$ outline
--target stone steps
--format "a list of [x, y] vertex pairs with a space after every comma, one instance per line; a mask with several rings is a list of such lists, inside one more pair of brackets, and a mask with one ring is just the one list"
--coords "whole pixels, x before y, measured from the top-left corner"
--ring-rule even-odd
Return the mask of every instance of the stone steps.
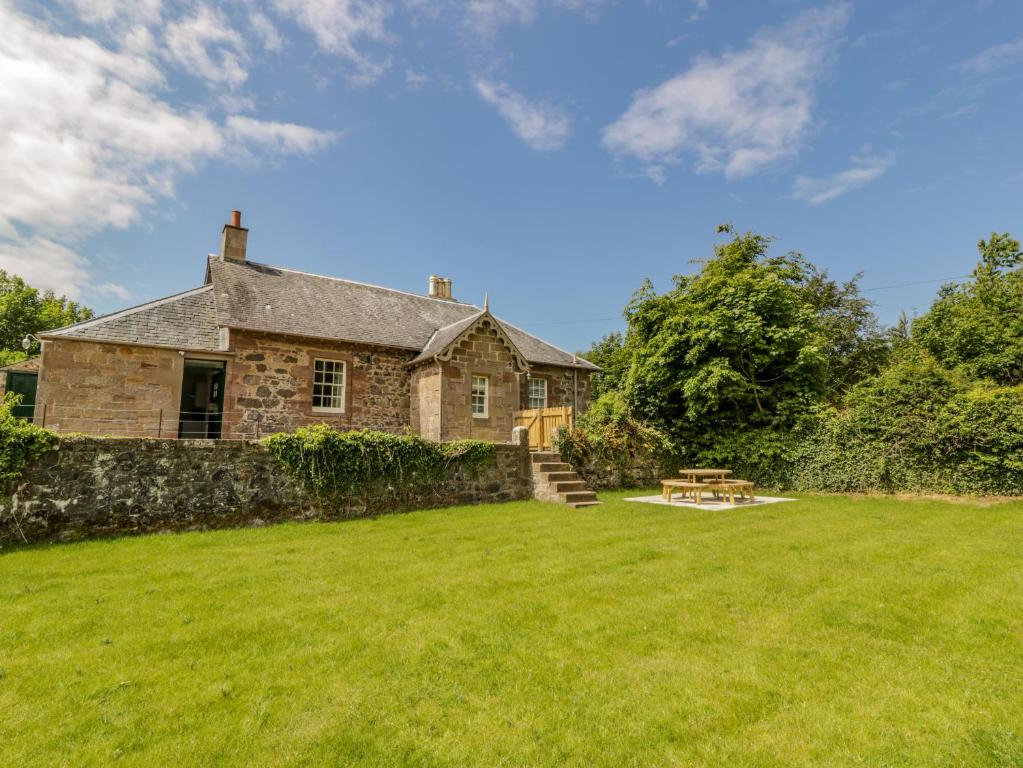
[[534, 495], [539, 499], [564, 503], [574, 508], [593, 506], [600, 503], [595, 494], [569, 465], [561, 460], [559, 455], [551, 452], [536, 452], [531, 455], [532, 461]]

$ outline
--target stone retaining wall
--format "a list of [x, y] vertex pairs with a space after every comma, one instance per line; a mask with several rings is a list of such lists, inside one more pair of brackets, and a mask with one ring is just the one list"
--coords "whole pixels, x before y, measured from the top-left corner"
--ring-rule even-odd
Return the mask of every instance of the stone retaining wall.
[[323, 508], [289, 477], [271, 455], [258, 442], [136, 439], [64, 438], [57, 450], [51, 451], [26, 471], [12, 496], [0, 501], [0, 544], [54, 540], [72, 540], [134, 534], [239, 527], [298, 520], [330, 520], [403, 511], [407, 509], [494, 502], [532, 497], [528, 446], [520, 444], [498, 444], [496, 460], [473, 475], [457, 466], [436, 492], [399, 502], [384, 498], [369, 498], [347, 509]]
[[653, 460], [636, 458], [624, 473], [619, 467], [590, 460], [572, 463], [573, 470], [585, 481], [588, 487], [594, 490], [614, 490], [626, 488], [647, 488], [660, 485], [662, 471]]

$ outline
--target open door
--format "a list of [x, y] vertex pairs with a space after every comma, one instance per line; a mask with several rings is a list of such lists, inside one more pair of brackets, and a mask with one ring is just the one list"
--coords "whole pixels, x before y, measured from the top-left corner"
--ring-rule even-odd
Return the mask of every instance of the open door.
[[219, 439], [222, 435], [224, 386], [226, 371], [226, 362], [220, 361], [185, 359], [184, 366], [178, 436], [184, 439]]

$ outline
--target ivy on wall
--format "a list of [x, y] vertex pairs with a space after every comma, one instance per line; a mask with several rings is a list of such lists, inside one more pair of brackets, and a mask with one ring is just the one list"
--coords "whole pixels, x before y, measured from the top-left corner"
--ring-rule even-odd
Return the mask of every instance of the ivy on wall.
[[8, 393], [0, 404], [0, 490], [5, 495], [11, 491], [12, 487], [22, 475], [26, 467], [56, 445], [58, 438], [54, 432], [37, 426], [13, 415], [13, 409], [20, 400], [20, 395]]
[[434, 443], [413, 435], [398, 435], [368, 430], [339, 432], [326, 424], [268, 436], [263, 441], [268, 450], [280, 463], [288, 474], [297, 480], [322, 503], [345, 507], [385, 499], [400, 507], [428, 498], [437, 492], [452, 471], [477, 472], [496, 458], [496, 448], [492, 443], [475, 440]]

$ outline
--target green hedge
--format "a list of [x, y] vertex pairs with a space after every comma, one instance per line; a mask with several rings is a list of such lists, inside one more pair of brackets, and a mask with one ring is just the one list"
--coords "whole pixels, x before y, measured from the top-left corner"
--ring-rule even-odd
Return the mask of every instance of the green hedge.
[[1023, 494], [1023, 386], [1000, 387], [988, 382], [970, 382], [942, 368], [926, 355], [912, 355], [848, 393], [841, 408], [825, 409], [815, 416], [797, 438], [790, 456], [790, 476], [781, 484], [799, 490], [862, 492], [924, 492], [1015, 495]]
[[339, 432], [325, 424], [267, 437], [263, 443], [290, 475], [299, 480], [320, 502], [346, 508], [359, 503], [369, 506], [371, 502], [405, 506], [429, 496], [437, 490], [455, 466], [474, 473], [494, 460], [497, 448], [491, 443], [473, 440], [433, 443], [413, 435], [396, 435], [368, 430]]
[[13, 409], [20, 400], [20, 395], [8, 393], [0, 404], [0, 492], [6, 495], [22, 475], [26, 467], [56, 445], [58, 439], [55, 433], [37, 426], [13, 415]]
[[[1007, 387], [973, 380], [945, 368], [926, 353], [910, 348], [878, 375], [851, 388], [838, 407], [822, 407], [806, 413], [794, 429], [736, 429], [728, 433], [706, 434], [706, 444], [662, 453], [664, 471], [669, 474], [682, 465], [731, 468], [735, 476], [753, 481], [760, 486], [824, 492], [899, 492], [1008, 495], [1023, 495], [1023, 386]], [[568, 460], [595, 455], [607, 463], [630, 461], [644, 441], [618, 428], [609, 430], [617, 439], [608, 439], [606, 422], [573, 435], [561, 453]], [[611, 424], [628, 423], [620, 414]]]

